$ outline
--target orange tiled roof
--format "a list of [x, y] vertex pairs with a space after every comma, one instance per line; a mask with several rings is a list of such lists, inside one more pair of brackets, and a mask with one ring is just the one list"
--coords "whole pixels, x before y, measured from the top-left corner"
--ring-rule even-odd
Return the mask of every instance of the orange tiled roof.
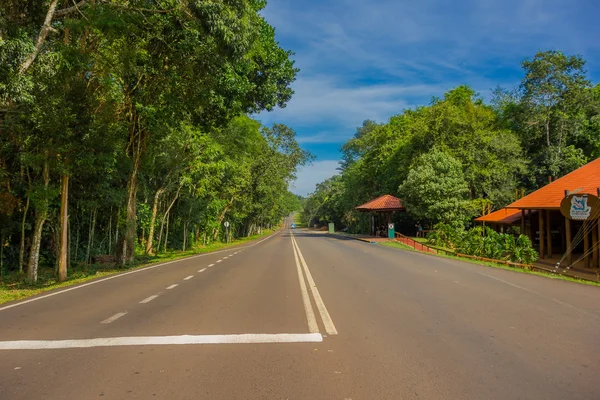
[[521, 217], [521, 211], [517, 209], [510, 209], [504, 208], [493, 212], [487, 215], [476, 218], [475, 221], [480, 222], [484, 222], [504, 224], [511, 224], [516, 221]]
[[400, 199], [390, 195], [383, 195], [360, 206], [356, 207], [357, 210], [364, 211], [401, 211], [406, 210], [402, 203]]
[[559, 209], [561, 201], [565, 196], [564, 190], [575, 191], [582, 194], [597, 194], [597, 188], [600, 187], [600, 158], [591, 162], [524, 197], [507, 206], [507, 208], [518, 209]]

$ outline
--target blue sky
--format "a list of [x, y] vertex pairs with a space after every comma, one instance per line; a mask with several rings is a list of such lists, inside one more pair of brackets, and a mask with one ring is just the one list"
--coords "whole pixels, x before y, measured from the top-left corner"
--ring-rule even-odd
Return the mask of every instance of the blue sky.
[[429, 103], [431, 99], [460, 84], [468, 84], [487, 99], [495, 86], [516, 87], [521, 79], [520, 62], [540, 50], [561, 50], [568, 54], [580, 54], [586, 59], [590, 78], [595, 82], [600, 81], [600, 0], [283, 0], [271, 0], [262, 14], [275, 27], [277, 39], [284, 48], [294, 51], [296, 64], [301, 70], [293, 87], [296, 93], [286, 108], [260, 114], [258, 118], [265, 124], [284, 123], [296, 131], [301, 145], [318, 157], [311, 165], [301, 169], [292, 191], [304, 195], [313, 191], [315, 184], [335, 174], [341, 145], [352, 136], [365, 118], [382, 122], [405, 109]]

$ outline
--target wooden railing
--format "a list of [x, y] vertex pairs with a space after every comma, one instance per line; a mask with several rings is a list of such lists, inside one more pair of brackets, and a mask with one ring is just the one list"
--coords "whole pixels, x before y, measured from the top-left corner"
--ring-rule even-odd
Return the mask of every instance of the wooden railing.
[[442, 254], [450, 255], [462, 258], [474, 259], [480, 261], [502, 264], [510, 266], [529, 269], [533, 269], [532, 265], [523, 264], [504, 260], [499, 260], [476, 256], [463, 254], [445, 250], [431, 247], [424, 244], [418, 242], [411, 238], [398, 233], [396, 233], [395, 241], [406, 245], [418, 251], [436, 254]]
[[395, 233], [396, 236], [395, 241], [399, 242], [413, 248], [418, 251], [426, 252], [436, 254], [438, 254], [439, 251], [428, 246], [418, 242], [411, 238], [405, 236], [399, 233]]

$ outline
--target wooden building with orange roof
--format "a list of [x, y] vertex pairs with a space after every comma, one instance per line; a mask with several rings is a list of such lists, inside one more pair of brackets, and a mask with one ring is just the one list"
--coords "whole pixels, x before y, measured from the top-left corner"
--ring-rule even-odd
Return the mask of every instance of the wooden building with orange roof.
[[573, 254], [581, 255], [584, 267], [600, 267], [600, 226], [597, 219], [583, 221], [579, 221], [566, 218], [561, 212], [561, 201], [570, 194], [599, 196], [600, 192], [600, 158], [599, 158], [560, 178], [509, 205], [504, 209], [479, 218], [475, 221], [499, 224], [506, 223], [510, 224], [520, 222], [521, 232], [529, 235], [533, 243], [537, 243], [541, 259], [552, 259], [557, 257], [558, 261], [566, 261], [567, 266], [573, 265]]
[[376, 236], [377, 228], [381, 225], [387, 226], [391, 221], [392, 215], [396, 212], [406, 211], [405, 207], [400, 199], [391, 195], [383, 195], [357, 207], [356, 210], [366, 213], [372, 213], [371, 220], [371, 235]]

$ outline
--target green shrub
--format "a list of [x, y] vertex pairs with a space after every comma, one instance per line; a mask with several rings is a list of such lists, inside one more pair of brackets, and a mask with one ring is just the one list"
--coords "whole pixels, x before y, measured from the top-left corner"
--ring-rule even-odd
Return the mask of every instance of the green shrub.
[[538, 254], [533, 248], [531, 241], [527, 236], [523, 235], [516, 236], [511, 234], [499, 233], [489, 228], [484, 228], [480, 226], [465, 231], [460, 225], [440, 224], [435, 225], [435, 231], [430, 233], [428, 236], [430, 244], [456, 249], [459, 253], [476, 256], [499, 260], [508, 260], [521, 263], [528, 264], [535, 262], [538, 258]]

